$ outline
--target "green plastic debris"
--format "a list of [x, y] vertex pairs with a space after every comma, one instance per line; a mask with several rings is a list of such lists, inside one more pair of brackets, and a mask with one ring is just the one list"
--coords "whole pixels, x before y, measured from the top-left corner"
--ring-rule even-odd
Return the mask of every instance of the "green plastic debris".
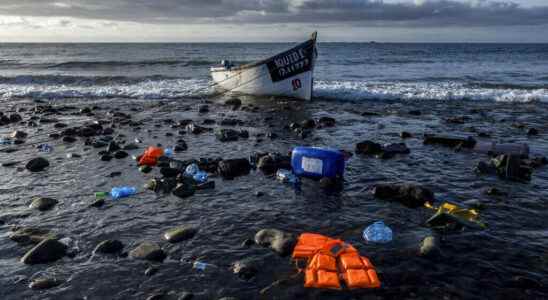
[[96, 192], [95, 194], [95, 198], [98, 199], [103, 199], [109, 196], [109, 192]]

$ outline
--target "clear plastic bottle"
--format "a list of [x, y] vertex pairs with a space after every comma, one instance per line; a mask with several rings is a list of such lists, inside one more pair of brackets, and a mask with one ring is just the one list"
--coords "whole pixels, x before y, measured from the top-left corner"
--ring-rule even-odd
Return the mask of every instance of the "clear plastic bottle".
[[212, 264], [197, 260], [193, 263], [193, 269], [195, 269], [204, 272], [208, 270], [216, 269], [217, 267], [217, 266]]
[[281, 169], [279, 169], [276, 174], [276, 177], [279, 181], [289, 183], [296, 184], [300, 182], [300, 179], [294, 174], [289, 170]]
[[195, 164], [194, 163], [189, 165], [188, 165], [185, 170], [184, 175], [189, 177], [193, 177], [196, 173], [200, 171], [199, 167]]
[[208, 173], [200, 170], [193, 175], [193, 179], [198, 183], [203, 183], [207, 181], [208, 179]]
[[111, 197], [115, 200], [122, 198], [128, 197], [137, 193], [137, 191], [135, 187], [113, 187], [110, 193]]
[[0, 145], [9, 145], [13, 143], [11, 139], [7, 138], [0, 138]]
[[389, 227], [385, 225], [382, 220], [374, 223], [366, 228], [363, 232], [363, 237], [366, 241], [370, 242], [379, 243], [389, 243], [392, 239], [392, 231]]

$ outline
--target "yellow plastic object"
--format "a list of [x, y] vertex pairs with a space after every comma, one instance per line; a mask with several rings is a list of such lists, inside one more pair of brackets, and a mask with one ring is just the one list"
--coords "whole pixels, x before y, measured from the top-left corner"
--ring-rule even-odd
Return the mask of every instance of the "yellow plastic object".
[[425, 207], [436, 210], [436, 214], [426, 223], [438, 216], [443, 215], [447, 215], [458, 221], [462, 222], [465, 225], [469, 225], [473, 224], [482, 228], [486, 228], [486, 225], [479, 221], [479, 214], [477, 210], [473, 209], [463, 208], [451, 203], [445, 202], [437, 208], [433, 206], [429, 203], [425, 203]]

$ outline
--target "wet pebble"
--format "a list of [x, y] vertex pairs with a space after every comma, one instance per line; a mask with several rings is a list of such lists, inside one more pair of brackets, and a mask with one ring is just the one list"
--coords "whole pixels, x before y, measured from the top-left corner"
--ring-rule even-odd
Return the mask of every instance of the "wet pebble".
[[25, 264], [39, 264], [52, 262], [57, 260], [61, 258], [66, 255], [67, 251], [67, 246], [55, 239], [50, 239], [48, 238], [39, 243], [31, 249], [21, 258], [21, 262]]
[[25, 168], [31, 172], [38, 172], [43, 170], [50, 165], [48, 160], [42, 157], [36, 157], [38, 158], [31, 159], [25, 166]]
[[32, 209], [36, 209], [40, 211], [45, 211], [50, 209], [54, 207], [58, 202], [58, 200], [52, 198], [44, 197], [34, 197], [29, 207]]
[[180, 226], [169, 230], [164, 233], [163, 238], [167, 241], [171, 243], [176, 243], [189, 239], [193, 238], [198, 231], [198, 228], [193, 226], [187, 225], [183, 225], [185, 226]]
[[63, 282], [59, 280], [52, 278], [36, 278], [29, 284], [29, 288], [33, 289], [34, 290], [41, 290], [48, 289], [61, 285]]
[[108, 154], [105, 154], [101, 156], [100, 160], [103, 161], [111, 161], [113, 157], [112, 156]]
[[117, 151], [116, 151], [114, 155], [114, 158], [118, 159], [122, 159], [127, 157], [130, 155], [126, 152], [121, 150]]
[[249, 280], [257, 274], [259, 267], [257, 261], [250, 259], [246, 259], [244, 260], [239, 260], [233, 263], [231, 268], [233, 273], [235, 274], [239, 277], [245, 280]]
[[436, 256], [440, 254], [439, 243], [437, 239], [433, 236], [426, 236], [422, 241], [419, 248], [419, 255], [425, 257], [432, 257]]
[[166, 254], [160, 247], [157, 243], [151, 242], [143, 242], [138, 246], [134, 249], [129, 252], [129, 257], [136, 259], [140, 259], [153, 261], [157, 261], [161, 262], [166, 258]]

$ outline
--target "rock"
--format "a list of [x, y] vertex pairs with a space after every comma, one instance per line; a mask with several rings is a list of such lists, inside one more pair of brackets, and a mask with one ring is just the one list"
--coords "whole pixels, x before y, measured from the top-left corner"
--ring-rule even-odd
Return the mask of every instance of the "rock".
[[134, 143], [130, 143], [125, 145], [121, 148], [126, 151], [127, 151], [139, 149], [139, 146]]
[[7, 161], [9, 162], [4, 162], [0, 165], [3, 167], [11, 167], [16, 165], [20, 163], [20, 161]]
[[73, 136], [64, 136], [62, 140], [63, 142], [68, 143], [73, 143], [77, 141], [77, 139]]
[[529, 136], [538, 135], [539, 133], [539, 131], [535, 128], [531, 128], [527, 131], [527, 135]]
[[198, 109], [199, 113], [205, 113], [209, 112], [209, 106], [207, 105], [200, 105]]
[[149, 277], [152, 276], [157, 273], [159, 269], [155, 267], [154, 267], [150, 266], [152, 267], [147, 268], [144, 273], [144, 275]]
[[207, 132], [211, 130], [210, 128], [203, 127], [196, 125], [193, 122], [185, 127], [185, 130], [189, 133], [196, 134], [201, 134]]
[[355, 153], [359, 154], [370, 155], [374, 155], [381, 154], [382, 152], [382, 147], [380, 144], [367, 140], [356, 144], [356, 146]]
[[419, 251], [419, 255], [425, 257], [432, 257], [436, 256], [440, 254], [440, 250], [438, 244], [439, 244], [437, 240], [434, 236], [426, 236], [422, 241], [420, 245]]
[[113, 177], [118, 177], [122, 175], [122, 172], [120, 171], [114, 171], [116, 172], [112, 172], [105, 177], [115, 178]]
[[67, 250], [67, 246], [55, 239], [49, 239], [49, 238], [42, 241], [35, 246], [31, 249], [21, 258], [21, 262], [27, 264], [39, 264], [52, 262], [57, 260], [65, 256]]
[[282, 256], [287, 256], [292, 252], [294, 247], [296, 243], [296, 238], [292, 234], [284, 232], [280, 230], [274, 229], [263, 229], [256, 233], [255, 238], [255, 243], [259, 245], [264, 247], [268, 247], [277, 253]]
[[89, 205], [89, 207], [97, 207], [95, 208], [101, 207], [105, 204], [105, 200], [103, 199], [98, 199], [96, 200]]
[[321, 117], [318, 122], [320, 127], [334, 127], [336, 123], [336, 121], [334, 118], [328, 117]]
[[116, 151], [114, 155], [114, 158], [118, 159], [122, 159], [127, 157], [130, 155], [126, 152], [121, 150], [117, 151]]
[[111, 161], [113, 157], [112, 156], [108, 154], [103, 154], [105, 155], [102, 155], [100, 159], [102, 160], [100, 161]]
[[34, 197], [29, 207], [32, 209], [37, 209], [41, 211], [45, 211], [50, 209], [54, 207], [58, 202], [56, 199], [44, 197]]
[[176, 152], [182, 152], [187, 150], [188, 148], [188, 147], [185, 141], [180, 141], [175, 145], [174, 150]]
[[37, 279], [33, 279], [31, 283], [29, 284], [29, 288], [33, 289], [34, 290], [41, 290], [48, 289], [61, 285], [63, 282], [59, 280], [52, 278], [35, 278]]
[[165, 253], [158, 244], [151, 242], [143, 242], [137, 247], [129, 252], [129, 255], [131, 258], [162, 262], [166, 257]]
[[192, 293], [188, 292], [182, 292], [178, 299], [179, 300], [189, 300], [193, 299], [194, 295]]
[[411, 138], [412, 136], [412, 134], [408, 132], [404, 131], [403, 130], [400, 134], [400, 137], [403, 139]]
[[184, 240], [191, 239], [198, 232], [198, 228], [192, 226], [186, 225], [178, 227], [169, 230], [163, 234], [164, 239], [171, 243], [176, 243], [180, 242]]
[[17, 130], [18, 131], [14, 131], [10, 136], [11, 138], [18, 139], [24, 139], [29, 135], [26, 132]]
[[459, 137], [440, 136], [425, 134], [423, 142], [426, 145], [436, 144], [453, 148], [459, 147], [466, 148], [472, 148], [476, 145], [476, 140], [472, 137], [463, 138]]
[[282, 155], [278, 153], [270, 153], [265, 155], [258, 155], [257, 168], [263, 172], [263, 173], [268, 175], [276, 173], [278, 169], [286, 169], [291, 170], [291, 157]]
[[11, 240], [16, 242], [20, 244], [37, 244], [41, 242], [46, 239], [54, 239], [56, 238], [55, 234], [51, 233], [49, 230], [37, 228], [27, 227], [22, 227], [24, 228], [19, 228], [10, 234], [9, 237]]
[[421, 207], [427, 202], [432, 203], [434, 200], [434, 196], [433, 192], [428, 189], [424, 187], [405, 183], [406, 184], [378, 184], [374, 186], [373, 191], [374, 196], [378, 198], [393, 201], [397, 201], [408, 207], [413, 208]]
[[238, 131], [231, 129], [220, 129], [216, 131], [215, 135], [218, 140], [222, 142], [235, 141], [237, 141], [240, 135]]
[[244, 158], [240, 159], [233, 159], [223, 160], [219, 162], [218, 167], [218, 172], [223, 178], [228, 179], [232, 179], [232, 178], [249, 174], [250, 170], [251, 170], [251, 166], [248, 160]]
[[119, 150], [120, 150], [120, 146], [114, 141], [110, 141], [106, 150], [108, 152], [113, 153]]
[[384, 156], [381, 158], [390, 158], [396, 155], [397, 154], [409, 154], [411, 150], [407, 147], [405, 143], [391, 143], [393, 144], [388, 144], [383, 146], [381, 155]]
[[305, 129], [311, 129], [316, 127], [316, 123], [313, 119], [309, 119], [301, 122], [301, 127]]
[[186, 198], [191, 196], [195, 194], [195, 189], [193, 185], [186, 183], [180, 183], [174, 188], [172, 194], [180, 198]]
[[165, 177], [175, 177], [179, 174], [179, 170], [177, 169], [172, 168], [168, 167], [164, 167], [160, 169], [160, 173]]
[[422, 115], [422, 112], [420, 110], [412, 110], [407, 113], [410, 115], [418, 116]]
[[245, 259], [247, 260], [241, 260], [237, 261], [232, 264], [232, 269], [233, 273], [237, 275], [239, 277], [245, 280], [249, 280], [250, 279], [256, 275], [258, 271], [258, 267], [256, 261], [249, 259]]
[[238, 107], [242, 105], [242, 101], [240, 99], [236, 98], [234, 98], [226, 100], [224, 104], [228, 106]]
[[98, 253], [105, 254], [113, 254], [118, 253], [122, 251], [124, 247], [124, 245], [121, 241], [117, 240], [104, 240], [97, 245], [93, 251], [94, 254]]
[[322, 177], [319, 182], [319, 186], [324, 190], [331, 191], [339, 191], [343, 189], [343, 180], [340, 178], [336, 178]]
[[233, 126], [242, 125], [245, 123], [242, 120], [230, 118], [228, 118], [220, 121], [220, 125], [223, 126]]
[[43, 170], [50, 165], [48, 160], [44, 158], [40, 157], [36, 157], [38, 158], [31, 159], [25, 166], [26, 169], [32, 172], [38, 172]]

